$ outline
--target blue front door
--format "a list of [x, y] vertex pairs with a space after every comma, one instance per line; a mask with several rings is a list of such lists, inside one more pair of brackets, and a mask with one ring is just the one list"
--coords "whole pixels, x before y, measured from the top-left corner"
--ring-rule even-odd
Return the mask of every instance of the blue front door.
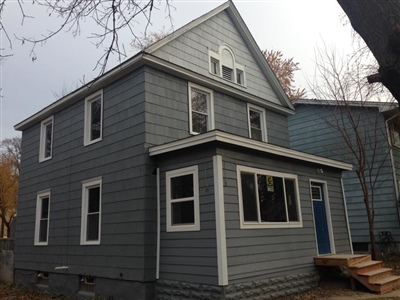
[[327, 219], [327, 213], [325, 205], [325, 199], [324, 194], [323, 185], [318, 183], [311, 183], [311, 190], [313, 206], [315, 227], [317, 240], [318, 250], [319, 255], [331, 253], [331, 247], [329, 229]]

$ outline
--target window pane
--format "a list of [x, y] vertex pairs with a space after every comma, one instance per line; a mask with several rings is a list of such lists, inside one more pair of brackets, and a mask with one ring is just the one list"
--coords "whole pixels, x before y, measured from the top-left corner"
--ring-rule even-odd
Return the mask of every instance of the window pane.
[[267, 222], [286, 222], [286, 211], [284, 195], [283, 183], [283, 179], [279, 177], [275, 177], [263, 175], [257, 175], [259, 197], [260, 207], [261, 220]]
[[208, 119], [207, 115], [197, 113], [193, 112], [192, 115], [192, 131], [198, 133], [203, 133], [207, 132], [207, 119]]
[[194, 196], [193, 178], [193, 174], [187, 174], [189, 175], [185, 175], [177, 177], [171, 178], [171, 199], [178, 199], [192, 197]]
[[91, 107], [91, 134], [90, 139], [93, 140], [99, 138], [100, 138], [101, 126], [101, 100], [100, 99], [93, 101], [90, 103]]
[[299, 221], [298, 213], [297, 210], [297, 206], [295, 188], [295, 180], [291, 179], [285, 179], [285, 187], [286, 191], [287, 207], [288, 211], [289, 221]]
[[260, 141], [264, 140], [262, 138], [262, 131], [260, 129], [252, 128], [251, 129], [251, 138], [256, 140]]
[[91, 241], [100, 239], [99, 238], [98, 236], [99, 234], [99, 214], [97, 213], [95, 214], [91, 214], [87, 216], [87, 241]]
[[47, 228], [48, 220], [46, 219], [42, 220], [40, 220], [39, 239], [39, 242], [47, 242]]
[[321, 197], [320, 188], [318, 187], [311, 187], [312, 197], [313, 200], [319, 200], [323, 199]]
[[100, 196], [100, 187], [96, 187], [88, 189], [88, 213], [99, 212]]
[[261, 114], [258, 112], [250, 110], [249, 112], [250, 122], [251, 128], [254, 128], [261, 129]]
[[201, 112], [205, 114], [207, 114], [207, 94], [192, 90], [191, 93], [191, 100], [192, 110], [197, 112]]
[[46, 128], [45, 145], [45, 151], [44, 156], [46, 157], [50, 157], [51, 155], [51, 148], [52, 140], [51, 142], [52, 136], [52, 123], [48, 124], [47, 123], [45, 130]]
[[194, 224], [194, 201], [184, 201], [186, 202], [182, 202], [172, 203], [172, 225], [181, 224]]
[[258, 221], [257, 207], [256, 200], [256, 196], [255, 185], [254, 174], [245, 173], [241, 173], [242, 198], [243, 204], [242, 202], [243, 207], [244, 221]]
[[42, 201], [41, 204], [41, 219], [47, 219], [48, 217], [48, 213], [49, 199], [47, 196], [46, 198], [42, 198], [41, 201]]

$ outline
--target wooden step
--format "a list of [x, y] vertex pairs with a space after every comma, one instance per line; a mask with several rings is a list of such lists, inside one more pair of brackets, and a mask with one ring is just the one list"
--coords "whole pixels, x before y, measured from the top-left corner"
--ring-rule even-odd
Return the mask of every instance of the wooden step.
[[388, 268], [379, 268], [381, 269], [377, 269], [366, 272], [358, 272], [358, 275], [365, 277], [367, 277], [367, 279], [369, 283], [373, 283], [386, 278], [390, 277], [392, 274], [392, 269]]
[[314, 257], [314, 261], [315, 265], [322, 266], [350, 266], [366, 261], [370, 261], [372, 256], [368, 255], [364, 255], [342, 254], [335, 254], [333, 255], [327, 255], [316, 257]]
[[391, 276], [381, 279], [371, 282], [371, 287], [370, 289], [381, 294], [387, 293], [391, 291], [396, 288], [400, 287], [400, 276], [392, 275]]
[[350, 272], [354, 270], [358, 274], [361, 272], [367, 272], [378, 269], [382, 268], [382, 263], [381, 261], [377, 261], [369, 260], [371, 261], [366, 261], [356, 264], [349, 266]]

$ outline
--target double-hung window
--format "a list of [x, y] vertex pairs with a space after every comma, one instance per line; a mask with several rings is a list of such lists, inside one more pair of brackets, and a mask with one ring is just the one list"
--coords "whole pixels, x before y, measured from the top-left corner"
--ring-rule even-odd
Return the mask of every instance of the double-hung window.
[[[396, 122], [393, 121], [389, 123], [389, 125], [390, 137], [392, 146], [400, 147], [400, 125]], [[397, 121], [398, 119], [396, 118], [395, 120]]]
[[34, 243], [36, 245], [47, 245], [48, 243], [49, 228], [50, 202], [50, 192], [51, 191], [48, 190], [37, 193], [36, 212], [35, 232]]
[[214, 129], [213, 102], [213, 94], [212, 90], [207, 89], [197, 85], [189, 83], [189, 114], [190, 134], [199, 134], [204, 133], [210, 130]]
[[101, 209], [102, 187], [102, 178], [97, 178], [89, 180], [82, 182], [82, 204], [81, 227], [81, 244], [100, 244], [101, 226]]
[[265, 109], [249, 104], [248, 103], [247, 111], [248, 109], [248, 114], [249, 134], [250, 138], [260, 141], [268, 142], [267, 141], [266, 124]]
[[196, 231], [200, 230], [199, 201], [198, 174], [198, 166], [193, 166], [187, 168], [166, 172], [166, 191], [167, 231]]
[[241, 166], [237, 166], [238, 186], [241, 226], [241, 228], [257, 228], [300, 227], [302, 226], [297, 177], [296, 175], [270, 171]]
[[101, 141], [102, 137], [103, 110], [103, 91], [101, 90], [96, 92], [85, 99], [85, 105], [84, 142], [84, 146], [89, 145], [96, 142]]
[[53, 116], [50, 117], [41, 122], [40, 142], [39, 151], [39, 160], [40, 162], [48, 160], [52, 158], [53, 133]]

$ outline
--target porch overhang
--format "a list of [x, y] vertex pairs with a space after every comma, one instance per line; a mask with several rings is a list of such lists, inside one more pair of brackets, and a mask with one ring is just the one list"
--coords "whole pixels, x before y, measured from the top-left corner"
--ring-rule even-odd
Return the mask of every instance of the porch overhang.
[[216, 142], [228, 145], [239, 147], [246, 149], [293, 159], [321, 165], [347, 171], [352, 171], [352, 165], [347, 163], [318, 156], [267, 143], [247, 138], [216, 130], [214, 130], [206, 133], [193, 136], [168, 143], [161, 145], [154, 146], [149, 148], [149, 155], [152, 157], [192, 147], [199, 146], [209, 143]]

